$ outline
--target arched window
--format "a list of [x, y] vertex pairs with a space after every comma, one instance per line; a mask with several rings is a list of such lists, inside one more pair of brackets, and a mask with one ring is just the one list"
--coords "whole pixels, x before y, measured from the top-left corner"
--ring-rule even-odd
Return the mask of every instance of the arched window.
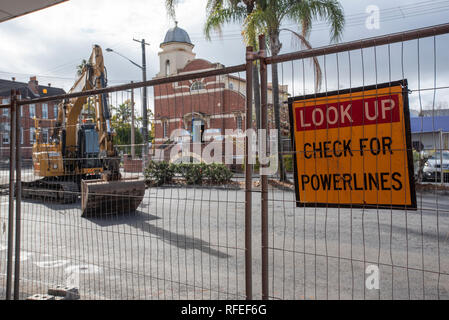
[[193, 91], [198, 91], [204, 89], [204, 84], [200, 81], [195, 81], [191, 86], [190, 90]]
[[170, 62], [168, 59], [165, 64], [165, 72], [166, 76], [169, 76], [170, 74]]

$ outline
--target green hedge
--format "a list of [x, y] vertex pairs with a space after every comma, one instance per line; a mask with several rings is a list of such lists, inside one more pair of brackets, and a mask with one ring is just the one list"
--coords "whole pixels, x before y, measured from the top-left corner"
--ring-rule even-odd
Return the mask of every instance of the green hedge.
[[173, 179], [177, 173], [185, 180], [187, 185], [200, 185], [204, 182], [207, 182], [211, 184], [223, 184], [231, 181], [233, 174], [226, 165], [215, 163], [210, 164], [202, 163], [186, 163], [176, 164], [165, 162], [160, 162], [150, 161], [150, 162], [145, 170], [145, 180], [147, 184], [158, 186], [165, 184], [169, 184], [173, 182]]
[[202, 184], [206, 168], [206, 164], [202, 163], [183, 163], [179, 164], [175, 164], [177, 172], [178, 173], [183, 177], [188, 185], [197, 185]]
[[211, 164], [206, 165], [205, 172], [205, 176], [211, 183], [220, 184], [225, 183], [231, 181], [233, 174], [227, 166], [223, 164], [213, 163]]
[[167, 162], [160, 162], [150, 161], [144, 172], [145, 176], [145, 180], [147, 184], [159, 186], [164, 184], [168, 184], [172, 182], [173, 178], [177, 172], [175, 165]]

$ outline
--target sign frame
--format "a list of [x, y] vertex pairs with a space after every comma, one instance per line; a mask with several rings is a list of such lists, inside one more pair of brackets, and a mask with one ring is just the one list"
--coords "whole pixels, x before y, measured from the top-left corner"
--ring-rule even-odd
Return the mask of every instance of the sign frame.
[[[304, 96], [289, 97], [288, 104], [290, 123], [290, 131], [293, 154], [295, 195], [296, 201], [296, 207], [310, 207], [333, 208], [348, 208], [371, 209], [409, 210], [416, 211], [417, 207], [416, 189], [414, 177], [414, 167], [412, 146], [408, 92], [409, 92], [407, 79], [373, 85], [353, 88], [315, 94], [304, 95]], [[294, 110], [293, 105], [294, 102], [355, 93], [372, 90], [389, 88], [402, 85], [403, 112], [404, 130], [407, 156], [408, 170], [408, 179], [409, 183], [407, 187], [410, 193], [410, 205], [406, 204], [391, 204], [386, 203], [370, 204], [333, 203], [313, 202], [301, 202], [298, 175], [298, 163], [297, 154], [298, 152], [295, 139], [295, 130], [296, 126], [293, 114]]]

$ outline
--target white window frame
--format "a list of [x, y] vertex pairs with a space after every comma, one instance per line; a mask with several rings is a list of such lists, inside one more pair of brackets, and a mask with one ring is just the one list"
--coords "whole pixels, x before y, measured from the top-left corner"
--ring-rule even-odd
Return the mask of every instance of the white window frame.
[[169, 123], [166, 119], [165, 121], [162, 121], [163, 137], [164, 138], [168, 138]]
[[[9, 108], [5, 108], [2, 114], [6, 117], [10, 116], [9, 115]], [[10, 99], [6, 98], [5, 98], [3, 99], [2, 100], [2, 104], [8, 104], [10, 103]]]
[[2, 133], [2, 138], [1, 143], [7, 145], [11, 144], [10, 143], [10, 125], [7, 123], [6, 123], [3, 128]]
[[2, 144], [9, 145], [10, 143], [10, 136], [8, 131], [4, 131], [2, 134]]
[[236, 118], [236, 129], [239, 130], [243, 130], [243, 119], [242, 115], [237, 115]]
[[35, 104], [31, 104], [30, 106], [29, 104], [29, 114], [30, 118], [34, 118], [36, 115], [36, 111]]
[[34, 127], [30, 127], [30, 138], [29, 136], [30, 144], [32, 144], [33, 145], [36, 141], [36, 131]]
[[193, 82], [190, 88], [190, 91], [197, 91], [204, 90], [205, 88], [204, 83], [201, 81], [196, 81], [194, 82]]
[[[48, 104], [46, 103], [42, 103], [42, 119], [48, 119]], [[45, 113], [44, 111], [45, 109]]]

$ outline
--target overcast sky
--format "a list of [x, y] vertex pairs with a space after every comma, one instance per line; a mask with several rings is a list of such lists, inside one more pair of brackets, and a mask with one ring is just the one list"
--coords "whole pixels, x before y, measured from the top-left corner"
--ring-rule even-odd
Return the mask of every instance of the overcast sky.
[[[71, 0], [59, 5], [11, 20], [0, 24], [0, 38], [2, 42], [0, 49], [0, 79], [15, 77], [17, 81], [28, 81], [30, 76], [36, 75], [41, 84], [47, 84], [69, 90], [75, 80], [76, 67], [83, 59], [88, 59], [93, 43], [103, 47], [110, 85], [141, 80], [141, 71], [121, 57], [104, 51], [109, 46], [137, 63], [141, 64], [141, 47], [134, 39], [144, 39], [150, 44], [147, 49], [148, 78], [152, 78], [158, 72], [159, 64], [158, 58], [159, 46], [169, 28], [175, 24], [167, 15], [163, 0], [129, 0], [125, 1], [109, 0]], [[347, 21], [342, 41], [348, 41], [449, 22], [449, 1], [396, 0], [392, 1], [341, 0]], [[195, 46], [194, 51], [198, 57], [229, 66], [244, 63], [244, 46], [242, 42], [240, 25], [231, 25], [224, 29], [222, 39], [216, 34], [210, 42], [204, 39], [203, 30], [206, 0], [182, 0], [177, 8], [178, 25], [188, 32]], [[437, 86], [449, 86], [449, 78], [447, 54], [449, 47], [449, 36], [437, 37], [436, 45], [432, 39], [420, 42], [420, 59], [418, 65], [416, 44], [405, 44], [407, 50], [406, 76], [417, 79], [419, 65], [419, 82], [412, 79], [412, 86], [430, 87], [434, 86], [434, 45], [436, 49], [437, 65]], [[378, 69], [369, 65], [365, 71], [358, 67], [353, 68], [352, 87], [358, 80], [360, 71], [364, 71], [365, 84], [375, 81], [388, 80], [389, 60], [400, 62], [390, 55], [400, 53], [400, 47], [393, 46], [389, 55], [380, 47], [378, 53], [366, 52], [365, 63], [377, 59]], [[329, 44], [328, 29], [322, 21], [316, 21], [310, 39], [313, 46], [317, 47]], [[368, 14], [366, 10], [372, 4], [380, 9], [380, 28], [368, 29], [365, 24]], [[290, 34], [283, 33], [281, 39], [283, 43], [282, 53], [296, 51]], [[337, 83], [336, 77], [332, 70], [333, 57], [326, 60], [328, 81], [328, 89]], [[349, 77], [343, 70], [338, 77], [339, 87], [349, 86]], [[440, 89], [437, 100], [446, 100], [449, 94]], [[428, 104], [433, 94], [426, 93], [423, 104]], [[286, 22], [285, 27], [296, 28], [291, 22]], [[351, 59], [357, 64], [358, 52]], [[396, 78], [401, 76], [401, 72], [397, 70], [398, 75], [389, 76]], [[377, 75], [370, 71], [377, 69]], [[341, 69], [345, 61], [340, 61]], [[0, 10], [1, 2], [14, 0], [0, 0]]]

